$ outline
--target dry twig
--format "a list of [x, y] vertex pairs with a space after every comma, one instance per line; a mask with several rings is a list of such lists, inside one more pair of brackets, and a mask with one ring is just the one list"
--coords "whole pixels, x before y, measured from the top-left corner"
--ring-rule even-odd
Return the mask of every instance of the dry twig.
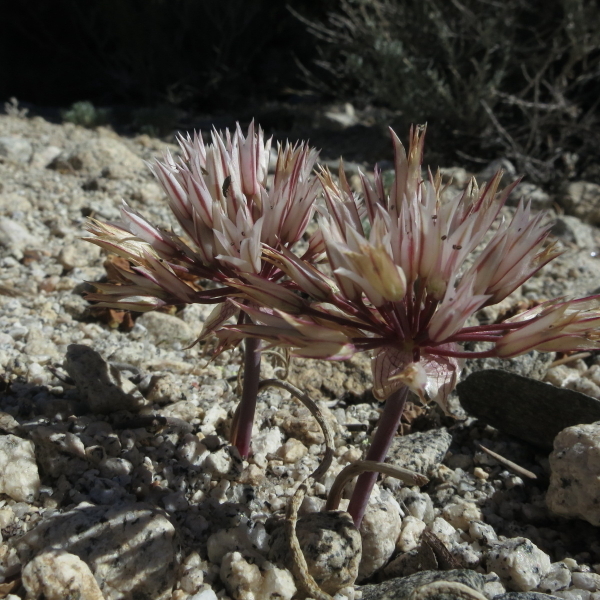
[[307, 489], [306, 483], [302, 483], [297, 489], [287, 506], [286, 517], [286, 525], [290, 546], [293, 565], [293, 571], [300, 584], [306, 593], [316, 600], [333, 600], [331, 596], [320, 588], [310, 573], [296, 533], [296, 528], [298, 517], [298, 511], [302, 502]]
[[487, 448], [481, 444], [477, 442], [477, 446], [483, 451], [511, 470], [518, 474], [531, 479], [537, 479], [537, 476], [532, 472], [507, 459], [499, 454]]
[[370, 461], [357, 461], [343, 468], [334, 481], [327, 500], [326, 510], [337, 510], [344, 488], [349, 481], [356, 476], [364, 472], [378, 472], [399, 479], [408, 485], [415, 485], [422, 486], [428, 483], [429, 479], [423, 475], [417, 473], [408, 469], [380, 462]]

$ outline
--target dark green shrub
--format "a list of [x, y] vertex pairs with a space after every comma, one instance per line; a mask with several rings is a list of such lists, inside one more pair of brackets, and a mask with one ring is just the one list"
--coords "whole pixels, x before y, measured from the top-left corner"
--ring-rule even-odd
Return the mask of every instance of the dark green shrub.
[[63, 121], [73, 123], [88, 128], [93, 128], [98, 126], [108, 124], [110, 117], [110, 113], [109, 109], [95, 107], [93, 103], [89, 101], [80, 101], [72, 104], [70, 108], [61, 112]]

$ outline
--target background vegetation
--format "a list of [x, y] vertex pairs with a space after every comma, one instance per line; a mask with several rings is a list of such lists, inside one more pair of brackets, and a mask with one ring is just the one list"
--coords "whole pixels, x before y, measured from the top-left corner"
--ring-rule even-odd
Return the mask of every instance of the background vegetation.
[[578, 0], [340, 0], [340, 6], [324, 21], [308, 23], [309, 28], [320, 41], [318, 65], [321, 72], [306, 73], [312, 84], [334, 95], [351, 96], [400, 110], [406, 123], [428, 121], [439, 143], [451, 141], [459, 155], [483, 158], [501, 153], [515, 162], [519, 170], [538, 180], [551, 180], [557, 169], [563, 173], [584, 172], [598, 162], [600, 143], [600, 11], [596, 2]]
[[501, 156], [511, 159], [519, 171], [536, 181], [581, 177], [600, 181], [600, 10], [592, 0], [288, 0], [169, 0], [30, 0], [6, 4], [0, 22], [0, 101], [15, 95], [22, 101], [63, 107], [63, 118], [81, 119], [91, 126], [107, 121], [109, 115], [94, 107], [134, 106], [131, 118], [138, 130], [162, 134], [177, 121], [180, 111], [239, 111], [266, 101], [289, 101], [306, 89], [318, 92], [320, 101], [351, 101], [358, 107], [380, 107], [402, 132], [411, 123], [429, 122], [431, 141], [451, 163], [482, 162]]

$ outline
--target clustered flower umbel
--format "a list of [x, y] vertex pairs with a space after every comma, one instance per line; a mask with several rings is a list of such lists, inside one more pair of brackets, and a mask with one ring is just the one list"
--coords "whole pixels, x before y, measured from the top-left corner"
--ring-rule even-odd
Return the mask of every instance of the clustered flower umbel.
[[[187, 239], [153, 225], [124, 202], [121, 209], [122, 223], [105, 223], [91, 219], [87, 230], [95, 236], [86, 239], [126, 259], [133, 266], [129, 270], [115, 265], [121, 279], [119, 284], [95, 284], [101, 293], [87, 296], [101, 306], [146, 311], [169, 305], [219, 302], [233, 291], [227, 281], [241, 277], [256, 282], [253, 276], [276, 281], [282, 274], [273, 264], [262, 259], [262, 244], [275, 249], [290, 248], [302, 237], [314, 213], [314, 202], [318, 193], [318, 183], [312, 174], [318, 152], [304, 144], [279, 146], [273, 184], [266, 189], [271, 140], [265, 142], [262, 130], [256, 132], [252, 122], [245, 138], [239, 125], [233, 135], [227, 130], [224, 136], [213, 131], [211, 144], [205, 145], [201, 135], [179, 139], [183, 156], [176, 162], [169, 151], [163, 160], [148, 165], [168, 197], [170, 208]], [[198, 292], [188, 284], [194, 277], [222, 284], [220, 288]], [[320, 243], [316, 238], [304, 258], [308, 260]]]
[[[276, 345], [291, 347], [300, 356], [344, 360], [358, 351], [373, 350], [373, 383], [375, 396], [382, 400], [405, 384], [424, 400], [435, 399], [445, 408], [448, 393], [455, 387], [460, 359], [495, 356], [509, 358], [532, 350], [565, 351], [600, 348], [599, 296], [574, 301], [552, 300], [498, 324], [464, 327], [468, 319], [477, 311], [503, 300], [560, 252], [546, 240], [551, 225], [543, 223], [545, 213], [531, 214], [530, 204], [520, 203], [510, 221], [504, 219], [488, 241], [482, 244], [515, 184], [498, 193], [501, 172], [480, 190], [473, 179], [463, 194], [443, 202], [440, 173], [423, 180], [421, 170], [424, 135], [417, 129], [412, 130], [408, 156], [396, 135], [392, 132], [395, 154], [395, 176], [389, 195], [384, 190], [381, 174], [376, 169], [373, 184], [361, 175], [363, 201], [352, 192], [341, 169], [338, 185], [327, 170], [320, 174], [327, 208], [319, 222], [333, 279], [291, 253], [265, 248], [264, 253], [314, 302], [300, 307], [273, 294], [269, 308], [245, 308], [255, 323], [226, 329], [245, 335], [259, 336]], [[466, 352], [459, 347], [460, 342], [491, 342], [493, 347], [484, 351]], [[258, 300], [258, 293], [244, 285], [245, 295]], [[477, 248], [480, 252], [469, 266], [466, 260]]]
[[[479, 309], [500, 302], [560, 253], [547, 239], [549, 229], [543, 214], [531, 215], [530, 204], [520, 203], [510, 221], [503, 219], [494, 231], [490, 231], [514, 185], [499, 192], [500, 172], [480, 190], [473, 179], [462, 195], [443, 201], [441, 174], [421, 176], [424, 135], [419, 127], [411, 130], [408, 155], [394, 132], [395, 177], [388, 195], [380, 172], [375, 170], [373, 184], [362, 174], [362, 197], [352, 192], [341, 167], [337, 182], [326, 169], [311, 175], [316, 154], [304, 145], [280, 148], [274, 185], [268, 193], [265, 186], [268, 150], [251, 126], [246, 139], [238, 128], [233, 137], [213, 134], [213, 144], [206, 149], [200, 136], [181, 141], [184, 157], [178, 164], [168, 155], [164, 163], [157, 162], [153, 169], [190, 244], [173, 233], [158, 229], [124, 205], [122, 225], [93, 223], [89, 230], [98, 237], [90, 240], [130, 260], [132, 271], [120, 271], [127, 285], [98, 285], [101, 293], [89, 297], [107, 306], [143, 310], [161, 305], [228, 300], [211, 324], [225, 348], [249, 337], [291, 349], [299, 357], [343, 360], [360, 351], [371, 351], [374, 395], [387, 402], [367, 460], [383, 460], [399, 423], [408, 388], [425, 401], [435, 400], [446, 410], [448, 394], [455, 387], [463, 358], [495, 356], [509, 358], [532, 350], [565, 351], [600, 348], [600, 302], [597, 296], [576, 300], [553, 299], [501, 323], [466, 327], [467, 320]], [[319, 180], [324, 197], [319, 230], [302, 258], [291, 252], [312, 216]], [[357, 523], [361, 520], [375, 475], [360, 476], [349, 509]], [[212, 279], [223, 286], [208, 292], [195, 292], [182, 276]], [[248, 321], [223, 327], [224, 320], [234, 309], [244, 311]], [[465, 342], [487, 342], [489, 348], [467, 353], [459, 344]], [[324, 251], [330, 270], [326, 273], [315, 261]]]
[[[277, 266], [263, 258], [263, 245], [283, 251], [291, 249], [302, 237], [313, 216], [319, 187], [313, 171], [318, 152], [304, 144], [278, 146], [273, 184], [267, 186], [271, 139], [265, 142], [263, 132], [251, 123], [245, 137], [239, 126], [233, 134], [212, 132], [211, 144], [205, 145], [201, 135], [179, 139], [183, 157], [176, 161], [168, 151], [164, 159], [148, 165], [168, 197], [170, 207], [186, 238], [155, 226], [123, 202], [120, 223], [89, 222], [88, 230], [94, 237], [86, 239], [127, 260], [130, 268], [114, 264], [120, 283], [95, 283], [100, 293], [87, 295], [87, 300], [98, 301], [98, 306], [146, 311], [169, 305], [184, 305], [196, 303], [218, 303], [205, 324], [201, 337], [205, 337], [238, 312], [236, 305], [224, 302], [229, 296], [240, 292], [229, 283], [242, 281], [256, 285], [280, 279], [283, 273]], [[248, 454], [260, 372], [260, 350], [258, 341], [250, 340], [246, 343], [245, 379], [242, 400], [231, 439], [244, 457]], [[304, 260], [322, 253], [319, 232], [311, 239]], [[195, 280], [209, 280], [219, 285], [213, 289], [199, 291], [189, 284]]]

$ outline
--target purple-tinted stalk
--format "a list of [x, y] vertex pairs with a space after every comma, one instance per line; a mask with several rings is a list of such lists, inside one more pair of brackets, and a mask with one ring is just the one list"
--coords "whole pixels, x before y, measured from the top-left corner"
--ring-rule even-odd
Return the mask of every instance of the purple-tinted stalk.
[[239, 451], [242, 458], [247, 458], [250, 450], [250, 445], [254, 420], [260, 376], [261, 352], [260, 346], [261, 344], [260, 340], [255, 338], [247, 338], [244, 342], [244, 350], [245, 354], [243, 388], [241, 400], [235, 418], [235, 424], [231, 442]]
[[[388, 451], [399, 426], [408, 394], [408, 388], [404, 386], [395, 392], [387, 399], [376, 430], [374, 434], [370, 448], [364, 460], [381, 462], [385, 460]], [[352, 517], [357, 528], [360, 527], [372, 489], [379, 474], [375, 472], [367, 472], [359, 475], [349, 503], [348, 512]]]

